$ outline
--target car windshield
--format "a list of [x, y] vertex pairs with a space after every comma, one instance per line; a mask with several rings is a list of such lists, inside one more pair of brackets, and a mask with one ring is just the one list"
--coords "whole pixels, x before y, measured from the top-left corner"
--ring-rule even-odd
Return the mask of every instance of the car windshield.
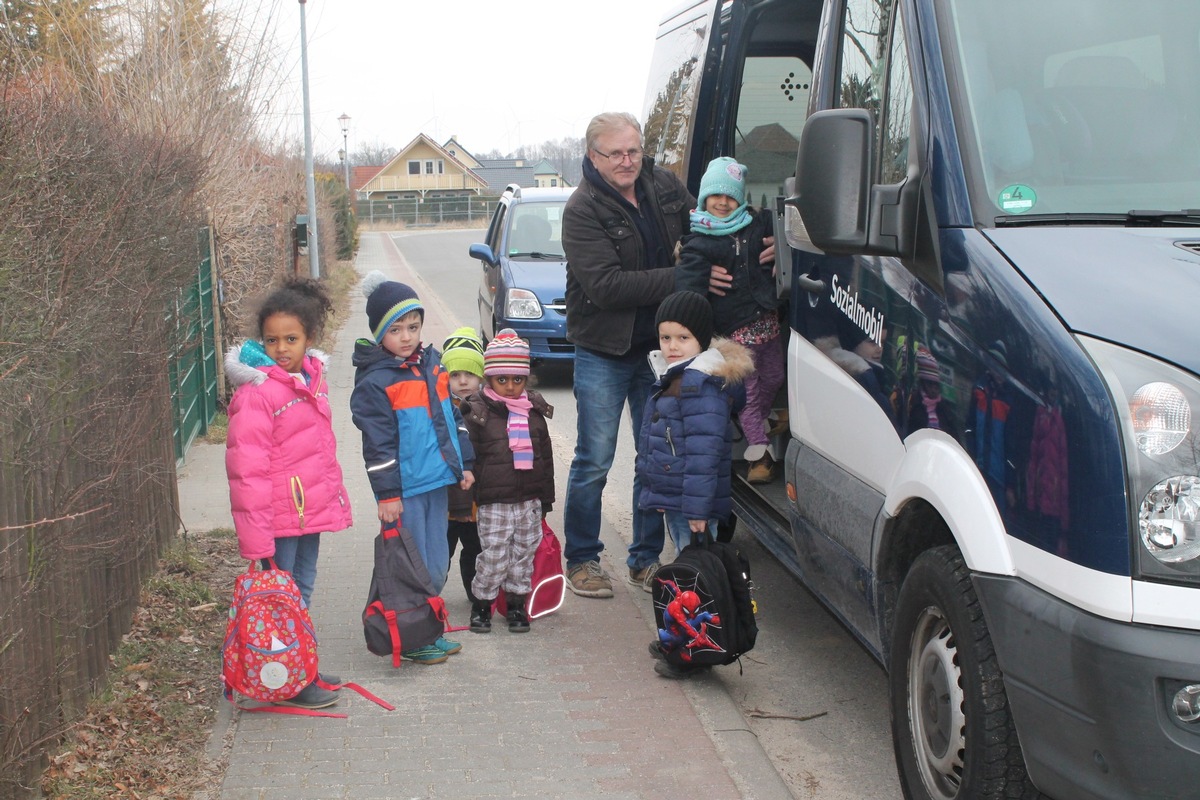
[[509, 258], [527, 258], [531, 259], [546, 258], [562, 259], [561, 230], [562, 212], [566, 201], [522, 203], [515, 206], [512, 211], [511, 226], [506, 245]]
[[978, 158], [973, 193], [985, 210], [976, 219], [1027, 214], [1124, 214], [1134, 209], [1172, 211], [1200, 206], [1200, 3], [1168, 0], [951, 0], [946, 52], [957, 54], [963, 97], [960, 102], [959, 135], [965, 154]]

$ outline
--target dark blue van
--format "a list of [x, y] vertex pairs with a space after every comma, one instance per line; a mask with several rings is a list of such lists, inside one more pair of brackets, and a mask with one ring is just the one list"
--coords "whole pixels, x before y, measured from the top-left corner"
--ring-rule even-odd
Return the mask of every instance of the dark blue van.
[[708, 0], [682, 6], [661, 25], [644, 114], [647, 151], [695, 189], [708, 159], [730, 154], [746, 165], [752, 202], [775, 209], [782, 313], [790, 328], [786, 408], [791, 432], [775, 448], [782, 475], [765, 486], [735, 480], [735, 513], [885, 666], [889, 675], [896, 763], [907, 798], [1200, 798], [1200, 440], [1190, 428], [1200, 397], [1200, 3], [1169, 0]]

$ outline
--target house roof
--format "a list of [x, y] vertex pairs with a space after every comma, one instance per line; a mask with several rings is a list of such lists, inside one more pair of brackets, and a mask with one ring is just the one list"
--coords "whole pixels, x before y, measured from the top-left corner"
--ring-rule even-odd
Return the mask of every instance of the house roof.
[[781, 125], [777, 123], [770, 123], [753, 128], [743, 139], [743, 145], [758, 151], [777, 153], [789, 153], [794, 156], [798, 147], [798, 140]]
[[351, 168], [350, 185], [351, 191], [357, 191], [363, 187], [366, 183], [383, 169], [382, 165], [376, 166], [354, 166]]

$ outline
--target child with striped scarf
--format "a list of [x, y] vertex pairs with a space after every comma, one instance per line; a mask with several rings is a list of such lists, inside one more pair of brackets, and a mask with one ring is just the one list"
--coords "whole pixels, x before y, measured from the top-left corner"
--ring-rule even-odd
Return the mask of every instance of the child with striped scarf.
[[527, 632], [531, 627], [523, 605], [531, 587], [534, 554], [542, 537], [541, 521], [554, 502], [554, 459], [546, 420], [554, 411], [540, 394], [527, 388], [530, 370], [529, 346], [512, 329], [500, 330], [484, 351], [484, 385], [476, 395], [463, 401], [459, 407], [475, 451], [474, 467], [478, 530], [481, 549], [470, 591], [475, 596], [470, 621], [471, 632], [490, 633], [493, 602], [502, 589], [506, 594], [508, 628], [512, 632]]

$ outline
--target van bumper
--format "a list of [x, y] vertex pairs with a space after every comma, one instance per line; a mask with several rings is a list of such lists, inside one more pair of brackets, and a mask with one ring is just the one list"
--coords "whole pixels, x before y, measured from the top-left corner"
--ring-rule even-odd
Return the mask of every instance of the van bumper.
[[1146, 797], [1177, 798], [1200, 796], [1200, 723], [1184, 724], [1170, 710], [1175, 692], [1187, 683], [1200, 683], [1200, 632], [1133, 624], [1094, 616], [1022, 581], [1011, 577], [977, 574], [972, 577], [987, 620], [1031, 780], [1044, 793], [1061, 800]]

